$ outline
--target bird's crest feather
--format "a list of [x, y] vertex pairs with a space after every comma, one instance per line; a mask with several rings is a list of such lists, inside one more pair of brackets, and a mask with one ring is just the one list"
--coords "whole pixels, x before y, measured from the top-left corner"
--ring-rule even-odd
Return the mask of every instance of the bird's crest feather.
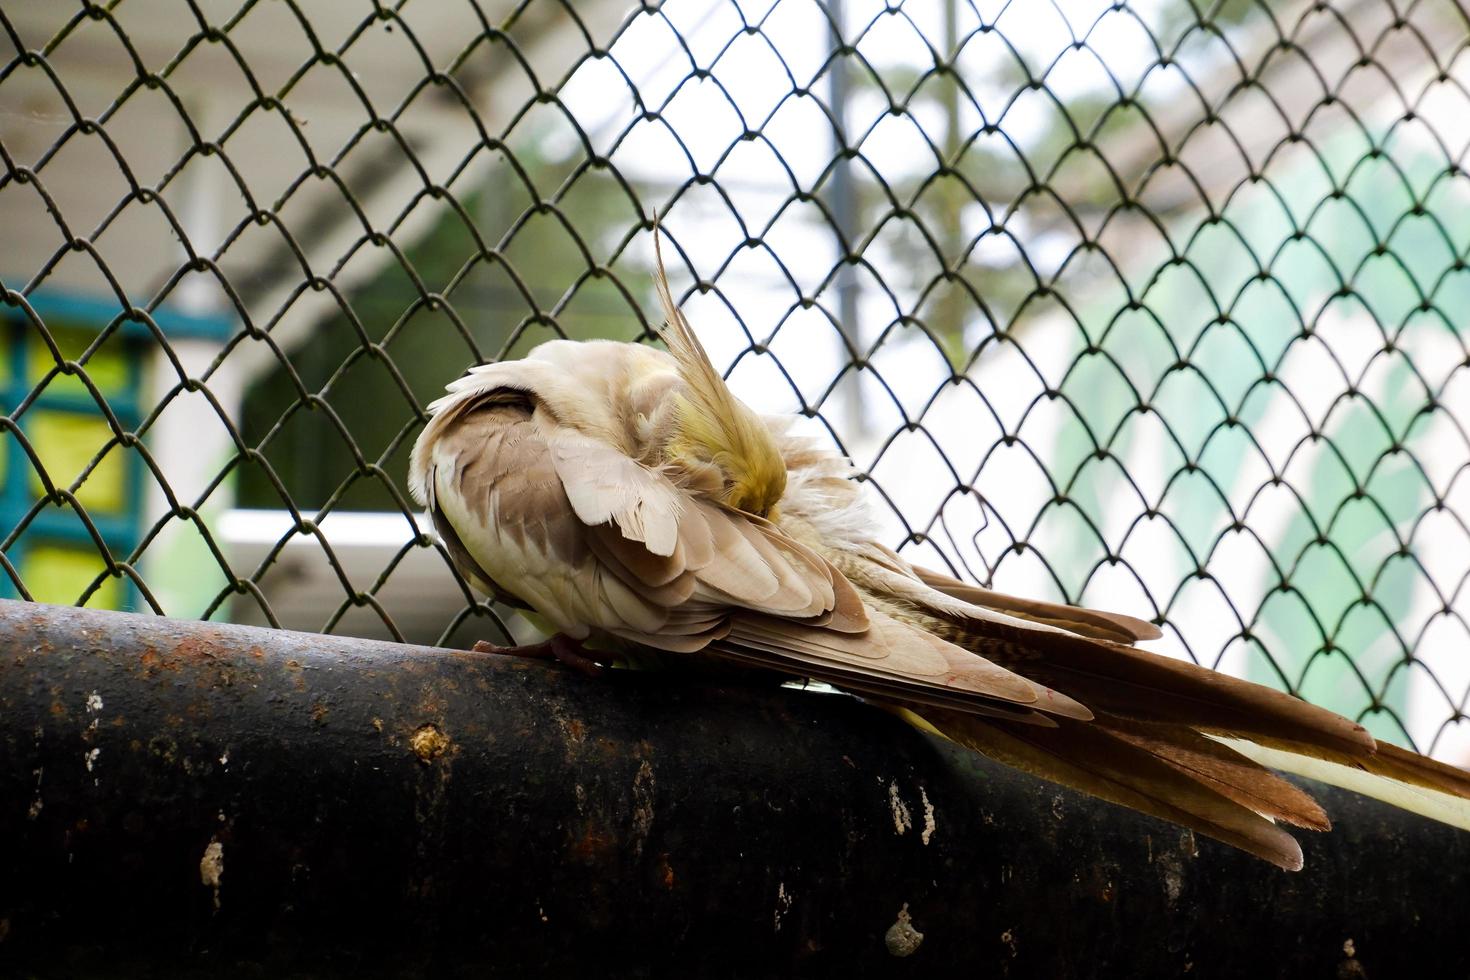
[[786, 467], [773, 436], [760, 418], [732, 394], [675, 302], [665, 274], [658, 234], [655, 227], [656, 276], [655, 285], [667, 320], [659, 333], [676, 362], [685, 390], [677, 395], [677, 423], [666, 453], [671, 463], [683, 463], [693, 468], [714, 464], [726, 475], [722, 502], [739, 510], [769, 517], [786, 489]]

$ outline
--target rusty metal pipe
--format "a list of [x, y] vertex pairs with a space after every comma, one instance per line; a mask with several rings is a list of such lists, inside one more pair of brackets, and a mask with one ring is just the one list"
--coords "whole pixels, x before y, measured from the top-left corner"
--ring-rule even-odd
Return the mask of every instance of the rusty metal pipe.
[[121, 977], [847, 976], [1458, 976], [1470, 973], [1462, 906], [1470, 836], [1344, 793], [1316, 787], [1338, 823], [1333, 834], [1306, 837], [1307, 870], [1293, 876], [1148, 818], [1092, 801], [937, 743], [852, 698], [627, 671], [596, 681], [539, 663], [421, 647], [0, 601], [0, 976]]

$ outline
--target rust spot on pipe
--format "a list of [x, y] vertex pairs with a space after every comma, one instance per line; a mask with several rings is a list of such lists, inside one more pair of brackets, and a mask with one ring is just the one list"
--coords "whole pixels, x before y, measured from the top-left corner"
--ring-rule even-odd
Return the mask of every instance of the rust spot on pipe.
[[573, 853], [580, 858], [588, 860], [596, 860], [605, 855], [612, 853], [617, 843], [612, 835], [603, 829], [591, 826], [587, 826], [581, 838], [574, 843], [572, 849]]
[[179, 657], [191, 659], [212, 660], [218, 658], [222, 652], [212, 633], [206, 630], [201, 630], [198, 634], [181, 637], [175, 644], [174, 653]]
[[447, 751], [451, 744], [449, 737], [433, 723], [427, 723], [417, 728], [410, 738], [410, 746], [421, 762], [427, 765]]
[[306, 684], [302, 664], [297, 660], [293, 658], [286, 661], [285, 666], [287, 670], [292, 676], [292, 684], [295, 690], [300, 691], [306, 691]]

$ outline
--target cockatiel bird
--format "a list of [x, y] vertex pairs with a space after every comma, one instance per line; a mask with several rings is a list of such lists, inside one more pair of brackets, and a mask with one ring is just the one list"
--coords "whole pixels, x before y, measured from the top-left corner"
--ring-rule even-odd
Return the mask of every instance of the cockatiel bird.
[[1279, 825], [1328, 830], [1329, 819], [1310, 796], [1260, 763], [1337, 783], [1470, 829], [1470, 774], [1380, 742], [1352, 721], [1282, 693], [1134, 647], [1161, 634], [1155, 626], [1132, 617], [1006, 596], [912, 564], [871, 538], [869, 518], [847, 459], [790, 432], [790, 419], [760, 417], [731, 393], [673, 300], [660, 264], [656, 284], [668, 320], [661, 334], [669, 351], [611, 341], [545, 342], [521, 360], [477, 367], [449, 386], [411, 453], [410, 483], [461, 573], [478, 589], [539, 616], [559, 633], [549, 648], [574, 660], [584, 641], [610, 650], [629, 643], [677, 655], [702, 655], [828, 683], [896, 711], [917, 725], [1013, 767], [1193, 829], [1293, 871], [1303, 864], [1298, 842]]

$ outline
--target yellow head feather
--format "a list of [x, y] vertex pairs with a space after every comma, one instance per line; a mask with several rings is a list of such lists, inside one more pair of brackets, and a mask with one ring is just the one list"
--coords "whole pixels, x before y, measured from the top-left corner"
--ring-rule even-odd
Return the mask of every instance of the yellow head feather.
[[740, 510], [765, 517], [770, 516], [786, 487], [786, 467], [774, 439], [764, 422], [729, 390], [674, 301], [663, 266], [658, 230], [655, 226], [656, 275], [655, 285], [667, 319], [660, 333], [675, 361], [686, 390], [678, 394], [676, 427], [665, 451], [670, 461], [695, 467], [712, 464], [724, 475], [723, 503]]

